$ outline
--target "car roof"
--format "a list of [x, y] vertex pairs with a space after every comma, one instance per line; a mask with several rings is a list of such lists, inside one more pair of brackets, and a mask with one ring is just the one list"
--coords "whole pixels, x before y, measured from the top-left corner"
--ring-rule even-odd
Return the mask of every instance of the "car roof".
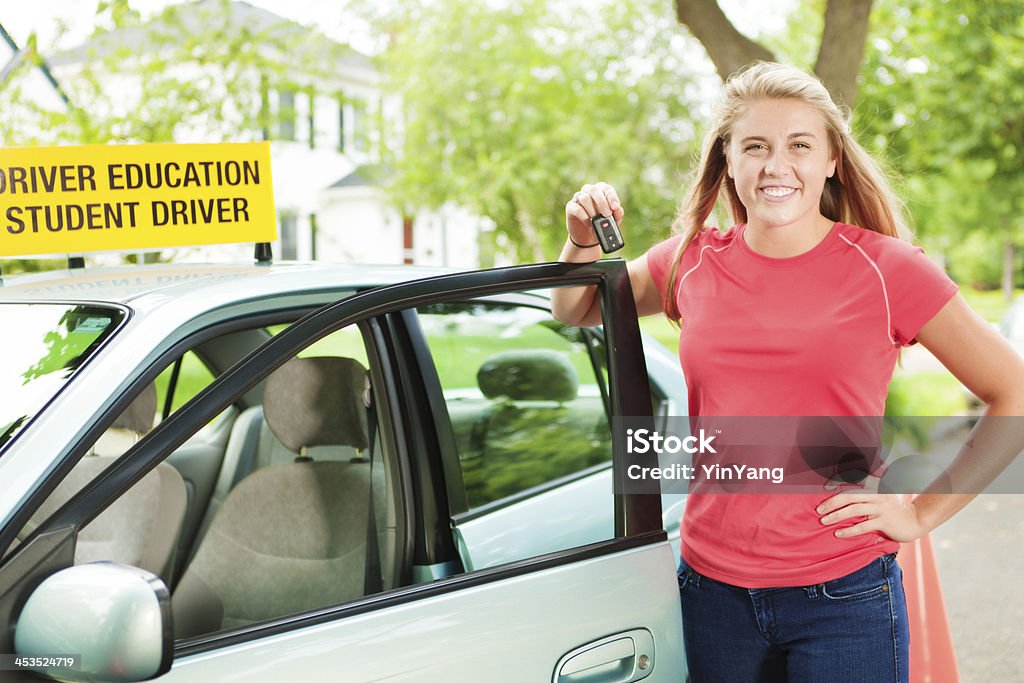
[[450, 269], [404, 265], [337, 264], [315, 262], [285, 262], [272, 264], [152, 264], [60, 270], [3, 277], [3, 283], [0, 287], [0, 303], [19, 302], [88, 302], [126, 305], [136, 309], [152, 308], [167, 300], [194, 297], [198, 294], [221, 303], [289, 292], [303, 292], [344, 287], [361, 288], [384, 285], [454, 272]]

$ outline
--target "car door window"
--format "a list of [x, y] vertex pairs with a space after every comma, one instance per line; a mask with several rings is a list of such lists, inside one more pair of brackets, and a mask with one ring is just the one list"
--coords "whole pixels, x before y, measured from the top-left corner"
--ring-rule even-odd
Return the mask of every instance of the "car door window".
[[458, 457], [470, 510], [522, 493], [611, 461], [611, 441], [603, 394], [604, 378], [595, 370], [594, 357], [588, 349], [588, 337], [580, 330], [557, 323], [546, 309], [515, 304], [471, 303], [437, 305], [419, 310], [419, 318], [437, 370], [459, 452]]
[[555, 320], [541, 299], [514, 301], [484, 301], [421, 307], [418, 316], [441, 386], [457, 452], [456, 457], [465, 493], [465, 509], [453, 509], [453, 527], [462, 562], [467, 569], [480, 569], [613, 538], [614, 522], [611, 469], [612, 445], [608, 414], [607, 360], [600, 330], [569, 327]]

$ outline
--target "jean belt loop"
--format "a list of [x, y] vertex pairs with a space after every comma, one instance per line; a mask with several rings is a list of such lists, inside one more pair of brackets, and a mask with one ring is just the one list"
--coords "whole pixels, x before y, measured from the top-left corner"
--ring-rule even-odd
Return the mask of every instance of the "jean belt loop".
[[804, 587], [806, 592], [809, 598], [814, 599], [818, 597], [818, 592], [823, 585], [824, 584], [815, 584]]

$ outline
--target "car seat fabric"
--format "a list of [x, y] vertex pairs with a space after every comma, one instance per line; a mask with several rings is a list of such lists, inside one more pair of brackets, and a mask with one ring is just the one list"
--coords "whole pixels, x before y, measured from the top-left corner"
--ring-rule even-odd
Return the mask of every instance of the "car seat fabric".
[[[276, 463], [257, 468], [229, 491], [172, 597], [177, 638], [253, 623], [348, 600], [363, 594], [371, 470], [365, 461], [307, 461]], [[362, 400], [367, 371], [356, 360], [345, 358], [296, 358], [269, 375], [264, 394], [264, 419], [274, 435], [288, 450], [309, 455], [312, 446], [346, 446], [362, 450], [368, 445], [366, 411]]]
[[300, 452], [302, 448], [325, 445], [347, 445], [363, 450], [368, 446], [366, 411], [361, 398], [365, 387], [366, 371], [359, 362], [350, 358], [332, 357], [294, 359], [280, 367], [268, 378], [264, 398], [264, 412], [267, 424], [284, 446], [292, 451]]
[[238, 626], [336, 603], [361, 595], [363, 586], [368, 496], [368, 467], [336, 462], [278, 464], [255, 472], [231, 491], [180, 582], [173, 599], [176, 635], [180, 637]]
[[[81, 530], [78, 537], [75, 554], [75, 564], [104, 560], [119, 562], [145, 569], [162, 578], [167, 585], [171, 584], [171, 568], [187, 505], [186, 487], [179, 473], [170, 465], [162, 462]], [[65, 479], [69, 490], [77, 491], [113, 463], [116, 457], [85, 457]]]
[[[159, 576], [169, 585], [175, 552], [187, 506], [187, 493], [183, 479], [173, 467], [161, 462], [78, 533], [74, 562], [79, 564], [102, 560], [114, 561], [139, 567]], [[86, 485], [117, 460], [117, 456], [90, 454], [81, 460], [36, 511], [34, 519], [43, 520], [65, 504]], [[128, 432], [131, 444], [152, 427], [156, 409], [156, 389], [150, 383], [113, 423], [107, 432]]]
[[140, 435], [148, 433], [153, 426], [157, 407], [157, 392], [154, 384], [148, 384], [129, 405], [115, 420], [111, 427], [130, 430]]
[[116, 456], [122, 454], [140, 438], [151, 430], [154, 424], [157, 406], [157, 393], [155, 385], [149, 383], [115, 419], [111, 425], [97, 440], [92, 449], [92, 454], [102, 456]]
[[[216, 483], [194, 538], [188, 542], [192, 549], [201, 543], [220, 508], [231, 489], [252, 472], [271, 465], [292, 462], [299, 454], [299, 448], [288, 449], [273, 432], [266, 421], [263, 405], [249, 407], [240, 413], [234, 422]], [[345, 405], [351, 429], [340, 434], [342, 443], [320, 446], [307, 446], [304, 453], [317, 462], [334, 460], [348, 462], [359, 457], [366, 446], [366, 407]], [[271, 390], [266, 395], [279, 404], [271, 408], [272, 413], [299, 411], [297, 407], [289, 405], [286, 398], [275, 399], [275, 395], [287, 396], [288, 392], [274, 389], [289, 381], [288, 376], [297, 371], [287, 365], [274, 372], [268, 380]], [[346, 373], [346, 387], [353, 392], [361, 374], [365, 379], [365, 371], [357, 360], [336, 358], [349, 370], [338, 370]], [[302, 441], [301, 435], [296, 435], [295, 440]], [[322, 393], [331, 393], [321, 386]]]

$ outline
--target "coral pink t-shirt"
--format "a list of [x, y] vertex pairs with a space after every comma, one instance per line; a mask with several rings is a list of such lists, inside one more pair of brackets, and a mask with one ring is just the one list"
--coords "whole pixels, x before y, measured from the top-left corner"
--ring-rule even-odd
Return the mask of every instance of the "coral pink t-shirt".
[[[915, 343], [917, 333], [954, 295], [958, 286], [915, 245], [851, 225], [836, 223], [823, 240], [811, 250], [791, 258], [770, 258], [752, 251], [743, 238], [744, 224], [726, 230], [706, 229], [694, 238], [679, 262], [676, 299], [682, 317], [679, 354], [687, 385], [690, 415], [714, 416], [881, 416], [899, 348]], [[728, 584], [753, 588], [809, 585], [831, 580], [861, 568], [876, 557], [897, 551], [899, 544], [876, 532], [840, 540], [833, 535], [838, 525], [824, 526], [814, 508], [835, 491], [818, 494], [690, 494], [681, 527], [682, 553], [687, 564], [700, 573]], [[648, 269], [663, 294], [681, 236], [675, 236], [648, 250]]]

